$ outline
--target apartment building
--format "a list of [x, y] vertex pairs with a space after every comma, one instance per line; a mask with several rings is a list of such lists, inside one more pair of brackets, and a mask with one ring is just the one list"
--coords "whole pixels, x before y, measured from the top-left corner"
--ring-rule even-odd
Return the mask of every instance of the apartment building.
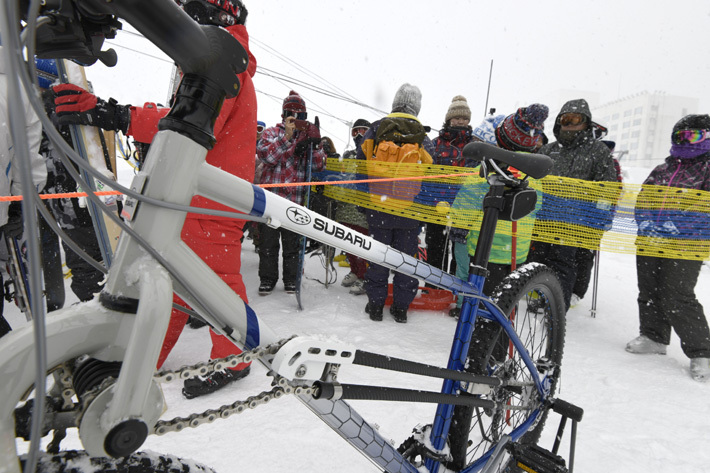
[[593, 120], [609, 129], [608, 139], [616, 142], [616, 151], [626, 151], [622, 158], [622, 165], [637, 167], [653, 167], [661, 163], [663, 159], [669, 155], [671, 131], [675, 123], [685, 115], [698, 113], [699, 99], [669, 95], [663, 92], [643, 92], [626, 97], [598, 106], [590, 102]]

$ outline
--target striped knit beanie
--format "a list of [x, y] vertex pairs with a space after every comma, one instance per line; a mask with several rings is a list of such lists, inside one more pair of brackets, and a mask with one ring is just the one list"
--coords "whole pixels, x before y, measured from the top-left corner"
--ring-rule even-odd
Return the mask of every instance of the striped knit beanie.
[[452, 100], [445, 117], [445, 122], [447, 125], [452, 118], [464, 118], [470, 121], [471, 117], [471, 111], [468, 105], [467, 101], [465, 97], [460, 95], [456, 95]]

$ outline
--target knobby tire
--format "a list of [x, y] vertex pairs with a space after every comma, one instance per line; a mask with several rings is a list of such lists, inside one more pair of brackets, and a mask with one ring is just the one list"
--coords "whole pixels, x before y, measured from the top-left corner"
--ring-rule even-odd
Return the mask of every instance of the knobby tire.
[[213, 469], [190, 460], [182, 459], [172, 455], [142, 452], [137, 452], [129, 456], [116, 459], [91, 457], [83, 450], [76, 451], [64, 451], [57, 454], [44, 454], [39, 457], [36, 473], [216, 473]]
[[[540, 264], [529, 264], [523, 266], [504, 279], [494, 291], [492, 298], [509, 319], [516, 308], [513, 322], [515, 330], [536, 365], [554, 366], [550, 376], [551, 385], [550, 396], [554, 394], [560, 374], [565, 332], [565, 310], [563, 294], [559, 281], [552, 270]], [[449, 443], [453, 459], [447, 466], [456, 472], [468, 466], [495, 445], [502, 436], [511, 432], [528, 418], [528, 411], [487, 410], [461, 406], [455, 406], [449, 436]], [[465, 370], [469, 372], [518, 380], [530, 380], [531, 376], [517, 352], [510, 356], [510, 343], [501, 326], [496, 323], [478, 318], [472, 338]], [[483, 399], [491, 399], [503, 405], [509, 404], [518, 405], [531, 401], [540, 402], [534, 388], [504, 388], [493, 388], [491, 394], [479, 395]], [[543, 409], [534, 427], [521, 437], [519, 442], [534, 444], [539, 440], [547, 415], [547, 409]]]

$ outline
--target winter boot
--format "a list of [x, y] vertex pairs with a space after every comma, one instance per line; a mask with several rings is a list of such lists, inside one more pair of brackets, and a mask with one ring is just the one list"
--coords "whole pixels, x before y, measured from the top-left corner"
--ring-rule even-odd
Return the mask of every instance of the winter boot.
[[364, 281], [362, 279], [358, 279], [351, 287], [349, 291], [350, 294], [357, 295], [361, 295], [366, 294], [366, 290], [364, 285]]
[[259, 295], [263, 296], [268, 295], [272, 293], [276, 283], [272, 281], [262, 281], [260, 284], [258, 291]]
[[639, 354], [655, 354], [666, 355], [666, 345], [654, 341], [644, 335], [640, 335], [640, 336], [630, 341], [626, 346], [626, 351], [630, 353]]
[[284, 282], [284, 289], [286, 293], [291, 294], [295, 294], [297, 288], [295, 283], [289, 282]]
[[248, 375], [250, 371], [250, 365], [239, 371], [228, 369], [224, 371], [219, 371], [213, 372], [205, 377], [197, 377], [186, 379], [184, 385], [182, 392], [187, 399], [192, 399], [196, 397], [212, 393], [235, 381], [242, 379]]
[[407, 321], [407, 309], [404, 309], [396, 308], [393, 304], [390, 308], [390, 313], [394, 318], [395, 321], [399, 323], [406, 323]]
[[351, 272], [349, 274], [345, 276], [341, 283], [341, 286], [346, 287], [350, 287], [354, 284], [359, 280], [358, 276], [355, 273]]
[[697, 381], [704, 382], [710, 380], [710, 358], [692, 358], [690, 365], [690, 372], [693, 379]]
[[383, 321], [383, 306], [375, 306], [369, 302], [366, 304], [365, 311], [369, 315], [371, 320], [376, 321]]

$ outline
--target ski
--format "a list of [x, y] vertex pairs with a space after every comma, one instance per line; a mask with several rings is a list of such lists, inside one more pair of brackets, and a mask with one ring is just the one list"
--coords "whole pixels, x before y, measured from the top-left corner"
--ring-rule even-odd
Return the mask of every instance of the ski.
[[[114, 142], [112, 137], [106, 139], [102, 130], [95, 127], [71, 125], [70, 130], [75, 151], [94, 168], [106, 176], [115, 180], [117, 180], [115, 162], [115, 147], [108, 144]], [[121, 229], [116, 223], [105, 217], [100, 208], [87, 198], [86, 204], [92, 219], [95, 231], [100, 247], [103, 260], [106, 267], [110, 267], [114, 251], [117, 244]], [[57, 59], [56, 62], [58, 78], [61, 83], [71, 83], [87, 90], [91, 90], [83, 67], [70, 61]], [[92, 192], [104, 190], [104, 184], [94, 179], [86, 172], [82, 170], [81, 174], [89, 187], [85, 192]], [[118, 200], [115, 195], [103, 199], [107, 206], [118, 215]]]
[[[297, 302], [298, 310], [303, 310], [302, 297], [301, 298], [302, 288], [302, 284], [304, 268], [304, 264], [306, 249], [308, 239], [304, 236], [301, 236], [301, 246], [299, 254], [297, 271], [296, 276], [296, 291], [295, 293]], [[308, 146], [308, 153], [305, 182], [310, 183], [311, 179], [311, 173], [313, 153], [313, 143]], [[311, 186], [307, 185], [306, 187], [303, 205], [307, 208], [309, 207], [310, 191]], [[318, 119], [316, 116], [316, 126], [318, 126]]]
[[[328, 288], [330, 284], [331, 284], [337, 281], [337, 272], [334, 266], [333, 261], [335, 248], [324, 244], [322, 245], [325, 261], [325, 287]], [[327, 204], [327, 216], [330, 220], [334, 218], [332, 210], [333, 203], [330, 199]], [[331, 278], [334, 274], [335, 279], [331, 281]]]
[[28, 321], [32, 320], [32, 315], [30, 307], [30, 298], [28, 265], [25, 256], [22, 251], [22, 244], [14, 237], [4, 236], [8, 254], [8, 259], [6, 265], [7, 274], [11, 277], [4, 284], [4, 296], [6, 301], [15, 303], [20, 310], [25, 316]]

